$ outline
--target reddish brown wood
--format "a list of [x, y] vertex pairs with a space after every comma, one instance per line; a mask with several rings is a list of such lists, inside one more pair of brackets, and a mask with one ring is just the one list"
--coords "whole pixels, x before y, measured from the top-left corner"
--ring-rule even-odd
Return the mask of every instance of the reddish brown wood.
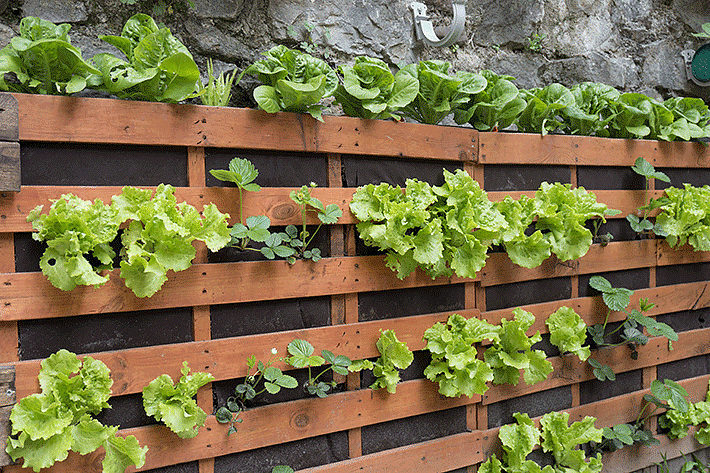
[[[250, 409], [239, 416], [244, 420], [237, 433], [227, 437], [227, 426], [218, 424], [213, 416], [209, 416], [199, 435], [195, 438], [182, 440], [162, 426], [140, 427], [121, 431], [121, 435], [135, 435], [142, 446], [147, 445], [149, 449], [144, 469], [151, 469], [176, 463], [176, 456], [181, 463], [264, 447], [372, 424], [465, 405], [478, 400], [464, 397], [458, 399], [442, 398], [438, 395], [435, 385], [425, 380], [415, 380], [400, 384], [395, 395], [391, 395], [384, 390], [375, 391], [365, 390], [333, 394], [324, 399], [313, 398]], [[45, 471], [56, 473], [63, 472], [74, 472], [97, 473], [101, 471], [101, 451], [83, 457], [72, 453], [67, 460]], [[18, 467], [8, 467], [7, 472], [18, 473], [22, 470]], [[391, 401], [396, 394], [397, 402]]]
[[4, 289], [0, 296], [0, 321], [46, 318], [74, 315], [178, 307], [330, 295], [357, 292], [438, 285], [465, 281], [458, 277], [432, 279], [419, 271], [403, 280], [399, 280], [394, 272], [387, 268], [381, 256], [325, 258], [316, 263], [302, 260], [290, 265], [285, 261], [273, 261], [214, 264], [197, 264], [184, 271], [168, 275], [169, 279], [160, 290], [150, 298], [141, 299], [136, 297], [119, 276], [119, 270], [113, 270], [108, 283], [98, 289], [82, 286], [66, 292], [55, 288], [42, 273], [20, 273], [0, 274], [0, 282]]
[[[359, 154], [461, 161], [475, 160], [475, 139], [478, 132], [469, 128], [434, 126], [378, 120], [362, 120], [357, 118], [326, 116], [323, 124], [305, 114], [283, 113], [270, 114], [255, 110], [189, 105], [172, 105], [144, 102], [15, 94], [19, 103], [20, 139], [27, 141], [75, 142], [239, 148], [328, 153]], [[44, 116], [42, 121], [35, 120], [38, 115]]]
[[479, 163], [487, 164], [587, 165], [592, 166], [632, 166], [638, 156], [642, 156], [656, 167], [710, 167], [710, 151], [700, 143], [676, 142], [671, 143], [648, 140], [629, 140], [580, 136], [548, 135], [544, 137], [537, 134], [509, 133], [487, 133], [479, 133]]
[[[286, 346], [294, 339], [306, 339], [319, 350], [327, 349], [355, 360], [379, 356], [376, 344], [382, 330], [393, 329], [401, 341], [406, 343], [411, 350], [422, 350], [425, 344], [422, 338], [424, 331], [438, 321], [445, 321], [452, 312], [440, 313], [379, 321], [365, 322], [231, 338], [220, 339], [98, 353], [91, 355], [96, 359], [103, 361], [109, 368], [115, 381], [112, 389], [114, 396], [140, 392], [145, 385], [161, 374], [168, 374], [173, 378], [178, 377], [184, 359], [192, 368], [208, 371], [218, 380], [239, 378], [247, 375], [246, 361], [252, 354], [263, 361], [271, 357], [271, 348], [277, 348], [280, 353], [286, 353]], [[40, 360], [33, 360], [16, 363], [18, 396], [23, 397], [40, 390], [37, 379], [40, 367]], [[476, 309], [458, 312], [467, 317], [475, 317], [480, 313]], [[278, 361], [273, 365], [285, 370], [291, 368], [283, 362]]]

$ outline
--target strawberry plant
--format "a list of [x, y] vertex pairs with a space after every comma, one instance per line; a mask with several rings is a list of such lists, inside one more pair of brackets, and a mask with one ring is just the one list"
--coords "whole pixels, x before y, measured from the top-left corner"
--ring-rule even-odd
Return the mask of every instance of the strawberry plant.
[[[338, 384], [333, 381], [329, 382], [319, 381], [319, 378], [331, 370], [336, 373], [343, 375], [347, 375], [351, 360], [347, 357], [343, 355], [334, 355], [330, 350], [321, 350], [321, 356], [314, 355], [315, 349], [312, 344], [307, 341], [299, 339], [296, 339], [288, 344], [288, 352], [291, 356], [285, 358], [285, 362], [296, 368], [308, 368], [308, 380], [305, 386], [308, 393], [323, 398], [327, 396], [328, 392]], [[312, 368], [320, 367], [327, 363], [330, 365], [314, 376]]]
[[695, 432], [695, 439], [700, 443], [704, 445], [710, 445], [710, 386], [705, 400], [694, 403], [688, 403], [686, 399], [687, 393], [683, 388], [674, 383], [661, 392], [660, 400], [666, 403], [658, 403], [661, 407], [665, 407], [667, 411], [659, 417], [658, 422], [660, 427], [669, 430], [668, 435], [671, 439], [683, 438], [688, 435], [690, 425], [701, 427]]
[[[606, 278], [599, 276], [591, 276], [589, 283], [591, 287], [601, 292], [603, 301], [607, 307], [607, 312], [604, 323], [588, 327], [587, 331], [597, 347], [612, 347], [624, 345], [628, 345], [631, 351], [630, 356], [635, 360], [638, 356], [637, 347], [648, 343], [648, 338], [643, 332], [644, 327], [651, 336], [662, 336], [667, 338], [669, 342], [678, 340], [678, 335], [669, 325], [659, 322], [642, 314], [655, 307], [654, 303], [649, 302], [647, 298], [642, 298], [639, 302], [639, 309], [634, 308], [629, 311], [630, 297], [634, 291], [624, 288], [614, 288]], [[601, 381], [608, 379], [615, 380], [615, 374], [611, 368], [589, 357], [588, 362], [593, 368], [594, 375]], [[621, 312], [626, 314], [626, 319], [611, 331], [607, 332], [609, 317], [612, 312]], [[616, 343], [608, 342], [608, 338], [618, 332], [622, 341]]]

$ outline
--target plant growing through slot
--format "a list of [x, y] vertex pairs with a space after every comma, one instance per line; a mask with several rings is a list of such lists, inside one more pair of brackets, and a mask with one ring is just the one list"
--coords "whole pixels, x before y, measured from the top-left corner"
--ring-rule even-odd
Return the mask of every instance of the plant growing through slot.
[[230, 424], [227, 435], [237, 432], [236, 424], [241, 423], [242, 419], [238, 418], [239, 414], [247, 408], [247, 403], [262, 393], [277, 394], [282, 388], [293, 389], [298, 387], [298, 382], [294, 377], [285, 374], [278, 368], [271, 365], [277, 360], [273, 357], [278, 353], [277, 349], [273, 348], [269, 359], [265, 362], [258, 360], [254, 354], [247, 361], [247, 375], [243, 383], [238, 384], [235, 388], [235, 394], [227, 399], [226, 405], [219, 408], [216, 413], [216, 420], [221, 423]]
[[[305, 386], [308, 393], [322, 398], [326, 397], [329, 391], [337, 385], [336, 381], [327, 382], [319, 380], [324, 374], [331, 370], [336, 373], [343, 375], [347, 375], [351, 360], [347, 357], [343, 355], [334, 355], [330, 350], [321, 350], [321, 356], [314, 355], [315, 349], [311, 343], [307, 341], [299, 339], [295, 339], [288, 344], [288, 352], [291, 356], [284, 359], [285, 362], [296, 368], [308, 368], [308, 380]], [[322, 369], [318, 374], [314, 376], [312, 368], [320, 367], [327, 363], [330, 365]]]
[[358, 360], [353, 362], [348, 368], [350, 372], [356, 372], [367, 369], [373, 371], [373, 374], [376, 378], [375, 382], [369, 386], [372, 389], [386, 388], [389, 393], [395, 393], [397, 384], [400, 380], [399, 369], [405, 369], [413, 362], [413, 355], [405, 343], [398, 340], [393, 330], [382, 331], [376, 345], [381, 355], [374, 363], [369, 360]]
[[[669, 341], [669, 348], [672, 348], [671, 341], [678, 341], [678, 335], [669, 325], [659, 322], [643, 314], [656, 306], [646, 298], [639, 299], [639, 309], [634, 308], [628, 311], [628, 307], [631, 303], [630, 297], [634, 291], [624, 288], [614, 288], [606, 278], [599, 276], [591, 276], [589, 283], [591, 287], [601, 292], [603, 301], [607, 307], [607, 311], [604, 323], [591, 326], [586, 329], [597, 347], [614, 347], [624, 345], [628, 345], [631, 351], [630, 355], [633, 360], [638, 357], [637, 346], [648, 344], [648, 338], [643, 332], [644, 327], [650, 335], [666, 337]], [[608, 379], [615, 380], [615, 374], [610, 367], [599, 362], [589, 357], [588, 362], [593, 368], [594, 375], [601, 381]], [[618, 327], [607, 333], [607, 327], [612, 311], [625, 313], [626, 318]], [[617, 332], [620, 333], [621, 341], [617, 343], [607, 342], [606, 339]]]

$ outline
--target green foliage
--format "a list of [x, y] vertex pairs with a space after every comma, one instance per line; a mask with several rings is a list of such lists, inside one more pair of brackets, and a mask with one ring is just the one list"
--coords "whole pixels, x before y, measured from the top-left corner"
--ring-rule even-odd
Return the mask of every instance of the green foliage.
[[242, 74], [248, 74], [256, 76], [264, 84], [254, 89], [254, 97], [258, 104], [260, 109], [270, 113], [281, 111], [289, 111], [301, 113], [308, 113], [322, 122], [322, 107], [319, 103], [322, 99], [333, 95], [338, 85], [338, 78], [334, 71], [322, 60], [305, 53], [289, 49], [284, 46], [276, 46], [264, 54], [265, 58], [249, 66]]
[[344, 113], [349, 116], [371, 119], [383, 119], [392, 118], [396, 120], [401, 119], [397, 112], [412, 102], [419, 92], [419, 81], [414, 77], [402, 71], [393, 75], [386, 63], [378, 59], [364, 56], [356, 57], [353, 65], [340, 65], [339, 70], [343, 76], [343, 84], [339, 85], [334, 95], [337, 102], [342, 105]]
[[494, 131], [511, 126], [526, 107], [526, 101], [521, 97], [518, 89], [513, 83], [514, 77], [496, 74], [489, 70], [484, 70], [479, 73], [486, 79], [485, 88], [472, 96], [470, 100], [455, 110], [454, 120], [459, 124], [469, 123], [479, 131]]
[[208, 82], [199, 92], [200, 99], [203, 104], [209, 106], [227, 106], [231, 98], [231, 90], [238, 71], [234, 70], [231, 74], [220, 73], [219, 77], [215, 77], [212, 60], [208, 60]]
[[525, 334], [535, 321], [534, 314], [518, 308], [513, 310], [514, 320], [502, 319], [498, 336], [494, 337], [492, 346], [487, 349], [484, 354], [485, 361], [490, 365], [494, 374], [493, 384], [500, 384], [505, 383], [517, 386], [520, 376], [520, 370], [523, 370], [523, 377], [526, 383], [531, 385], [544, 380], [553, 370], [552, 364], [546, 358], [545, 352], [541, 350], [532, 350], [531, 346], [543, 339], [538, 331], [531, 338]]
[[[602, 298], [608, 310], [603, 324], [596, 324], [587, 328], [588, 333], [597, 346], [607, 346], [611, 347], [627, 344], [631, 350], [630, 356], [634, 359], [638, 358], [637, 346], [648, 344], [648, 338], [643, 332], [644, 327], [650, 335], [666, 337], [669, 341], [678, 341], [678, 334], [668, 325], [646, 316], [642, 314], [656, 306], [644, 298], [639, 301], [639, 309], [627, 309], [631, 302], [630, 298], [634, 291], [624, 288], [614, 288], [606, 278], [599, 276], [591, 276], [589, 283], [591, 287], [602, 293]], [[588, 362], [593, 368], [594, 375], [601, 381], [608, 379], [614, 380], [615, 376], [611, 368], [589, 357]], [[610, 332], [606, 331], [609, 318], [612, 311], [626, 313], [626, 319], [617, 328]], [[606, 338], [619, 331], [622, 341], [614, 344], [606, 341]]]
[[[568, 426], [569, 414], [565, 412], [552, 412], [542, 416], [540, 423], [542, 430], [538, 429], [526, 413], [514, 413], [516, 423], [503, 426], [498, 430], [503, 450], [503, 458], [499, 461], [494, 454], [481, 466], [478, 472], [485, 473], [598, 473], [602, 470], [601, 454], [587, 459], [584, 450], [577, 447], [581, 444], [602, 440], [602, 430], [594, 427], [595, 418], [587, 417]], [[539, 442], [545, 452], [552, 452], [555, 461], [553, 465], [547, 465], [543, 468], [527, 457]]]
[[612, 87], [604, 84], [589, 82], [585, 82], [571, 87], [570, 92], [574, 98], [574, 103], [559, 111], [563, 115], [561, 130], [568, 134], [591, 136], [609, 136], [607, 128], [609, 123], [615, 116], [612, 105], [620, 96], [619, 91]]
[[385, 262], [402, 280], [419, 266], [431, 277], [457, 275], [461, 277], [475, 278], [476, 274], [485, 264], [487, 248], [491, 245], [493, 239], [504, 226], [505, 222], [502, 216], [488, 199], [487, 195], [466, 172], [459, 170], [454, 173], [444, 170], [444, 186], [432, 187], [427, 183], [412, 179], [406, 180], [406, 190], [383, 183], [376, 186], [371, 184], [357, 189], [349, 208], [360, 221], [356, 226], [365, 245], [377, 247], [387, 252]]
[[70, 290], [79, 285], [101, 285], [108, 281], [108, 276], [101, 276], [100, 271], [111, 269], [115, 253], [109, 244], [117, 237], [119, 225], [128, 220], [132, 220], [122, 235], [121, 276], [138, 297], [153, 296], [167, 279], [167, 270], [180, 271], [189, 268], [196, 252], [190, 243], [196, 239], [204, 241], [210, 250], [215, 251], [225, 246], [229, 240], [226, 220], [228, 215], [220, 213], [214, 204], [205, 207], [202, 214], [187, 203], [176, 204], [173, 187], [160, 184], [151, 199], [151, 191], [126, 186], [121, 194], [113, 197], [110, 207], [97, 199], [93, 204], [72, 195], [64, 195], [53, 203], [48, 214], [41, 214], [42, 206], [34, 208], [27, 217], [37, 232], [33, 234], [33, 239], [47, 242], [47, 247], [40, 261], [40, 267], [53, 285], [63, 290]]
[[36, 17], [24, 17], [20, 23], [20, 36], [13, 37], [8, 45], [0, 51], [0, 90], [12, 92], [47, 94], [70, 94], [82, 91], [88, 86], [98, 86], [101, 82], [97, 75], [101, 73], [82, 58], [81, 50], [71, 45], [68, 35], [71, 25], [65, 23], [58, 25]]
[[658, 418], [658, 423], [661, 428], [669, 430], [668, 435], [671, 439], [682, 438], [688, 435], [690, 425], [699, 427], [695, 434], [695, 440], [704, 445], [710, 445], [710, 386], [705, 400], [694, 403], [688, 403], [686, 399], [687, 393], [682, 387], [672, 382], [667, 385], [664, 381], [664, 389], [659, 388], [655, 393], [652, 388], [652, 394], [660, 400], [652, 401], [660, 407], [664, 407], [668, 410]]
[[84, 456], [103, 445], [107, 453], [103, 463], [103, 473], [122, 473], [128, 465], [143, 466], [147, 447], [141, 449], [135, 437], [115, 437], [118, 427], [104, 426], [91, 416], [110, 406], [107, 401], [110, 397], [112, 381], [109, 376], [109, 370], [104, 363], [87, 356], [81, 361], [72, 353], [63, 349], [42, 361], [38, 379], [42, 392], [25, 397], [14, 406], [10, 415], [12, 431], [7, 444], [6, 451], [14, 461], [24, 457], [23, 468], [31, 468], [37, 472], [67, 458], [70, 449]]
[[437, 323], [425, 331], [424, 338], [427, 342], [425, 349], [431, 353], [431, 362], [424, 371], [425, 376], [431, 381], [439, 383], [439, 393], [449, 397], [458, 397], [462, 394], [471, 397], [477, 394], [484, 394], [489, 387], [485, 384], [494, 379], [493, 369], [486, 363], [476, 357], [478, 353], [474, 344], [480, 342], [484, 339], [497, 340], [499, 336], [500, 328], [489, 324], [484, 320], [474, 318], [466, 319], [458, 314], [454, 314], [449, 317], [447, 324]]
[[137, 13], [127, 20], [120, 36], [106, 35], [99, 37], [104, 41], [118, 48], [126, 57], [125, 61], [111, 54], [103, 53], [93, 56], [92, 61], [103, 77], [102, 89], [121, 98], [136, 100], [167, 102], [179, 102], [191, 96], [198, 89], [199, 71], [190, 53], [184, 45], [173, 36], [167, 27], [159, 28], [151, 17], [142, 13]]
[[[314, 355], [315, 349], [311, 343], [300, 339], [296, 339], [288, 344], [288, 353], [292, 356], [285, 358], [285, 362], [296, 368], [308, 368], [308, 380], [305, 387], [309, 394], [316, 395], [321, 398], [325, 398], [330, 390], [338, 384], [334, 381], [330, 382], [319, 381], [320, 377], [331, 370], [335, 373], [342, 375], [347, 375], [349, 371], [348, 368], [352, 362], [349, 358], [343, 355], [335, 355], [331, 352], [327, 350], [320, 351], [322, 356]], [[322, 370], [317, 375], [313, 376], [312, 367], [319, 367], [327, 363], [329, 366]]]
[[656, 202], [656, 205], [661, 211], [656, 218], [655, 233], [660, 236], [665, 236], [667, 242], [674, 249], [689, 243], [696, 251], [710, 251], [710, 208], [708, 204], [710, 196], [710, 187], [706, 185], [701, 188], [697, 188], [689, 184], [684, 184], [684, 189], [670, 187], [665, 190], [665, 198]]
[[205, 205], [202, 214], [186, 202], [177, 203], [172, 186], [160, 184], [154, 192], [126, 186], [120, 195], [112, 197], [113, 204], [118, 210], [122, 221], [131, 220], [128, 227], [121, 236], [122, 245], [121, 256], [121, 275], [127, 286], [139, 297], [150, 297], [158, 291], [167, 279], [167, 270], [180, 271], [190, 268], [195, 251], [192, 240], [202, 240], [213, 253], [226, 246], [229, 241], [227, 222], [228, 215], [220, 213], [214, 204]]
[[550, 335], [550, 342], [559, 349], [560, 353], [570, 352], [576, 354], [582, 362], [588, 359], [591, 353], [589, 347], [585, 345], [587, 334], [587, 326], [580, 316], [570, 307], [563, 306], [549, 316], [546, 322]]
[[[298, 388], [298, 382], [294, 377], [284, 374], [279, 368], [273, 367], [274, 357], [278, 352], [274, 347], [271, 352], [271, 357], [265, 362], [258, 360], [253, 354], [247, 361], [248, 373], [243, 383], [238, 384], [235, 388], [235, 394], [227, 399], [226, 405], [219, 408], [216, 413], [216, 420], [221, 423], [230, 424], [228, 435], [237, 432], [236, 424], [243, 422], [238, 417], [241, 412], [246, 409], [249, 402], [261, 393], [277, 394], [282, 388], [293, 389]], [[263, 381], [263, 386], [258, 385]]]
[[415, 99], [401, 110], [402, 115], [422, 123], [431, 124], [437, 124], [456, 109], [469, 101], [471, 97], [486, 89], [486, 80], [482, 75], [469, 72], [459, 72], [453, 75], [449, 72], [450, 63], [438, 60], [431, 60], [407, 65], [401, 69], [399, 73], [406, 77], [408, 81], [416, 80], [419, 84], [419, 89]]
[[275, 466], [272, 470], [271, 473], [294, 473], [294, 471], [291, 467], [283, 465], [277, 465], [279, 466]]
[[533, 52], [541, 52], [543, 48], [543, 43], [547, 36], [546, 34], [534, 34], [527, 38], [527, 49]]
[[199, 388], [215, 379], [210, 373], [199, 372], [190, 374], [186, 360], [181, 371], [182, 376], [176, 386], [168, 375], [164, 374], [149, 383], [143, 390], [143, 406], [147, 415], [152, 416], [158, 421], [162, 421], [166, 425], [181, 438], [194, 438], [198, 433], [199, 427], [203, 426], [206, 419], [206, 414], [197, 404], [193, 398], [196, 394]]
[[354, 362], [348, 367], [349, 371], [354, 372], [360, 371], [364, 369], [372, 370], [376, 380], [370, 387], [372, 389], [386, 388], [389, 393], [396, 393], [396, 387], [400, 380], [399, 370], [407, 368], [413, 362], [413, 355], [405, 343], [398, 340], [393, 330], [382, 331], [376, 345], [381, 356], [374, 363], [368, 360], [359, 360]]
[[[290, 193], [290, 197], [299, 207], [303, 223], [301, 233], [294, 224], [287, 226], [283, 232], [270, 232], [271, 220], [266, 216], [251, 216], [243, 220], [243, 191], [256, 192], [262, 188], [253, 181], [258, 177], [258, 171], [252, 163], [246, 159], [234, 158], [230, 161], [228, 170], [218, 169], [209, 171], [217, 179], [235, 184], [239, 192], [239, 222], [232, 227], [230, 245], [242, 251], [248, 250], [259, 252], [268, 259], [285, 258], [292, 264], [298, 259], [309, 259], [317, 263], [321, 258], [321, 250], [317, 248], [308, 248], [313, 239], [323, 224], [335, 224], [342, 215], [342, 210], [335, 204], [324, 205], [321, 201], [311, 195], [311, 189], [317, 186], [314, 182]], [[315, 212], [320, 221], [319, 225], [312, 234], [306, 230], [306, 212]], [[263, 242], [264, 246], [258, 249], [247, 246], [252, 242]]]
[[540, 423], [542, 430], [542, 447], [544, 452], [552, 452], [557, 468], [567, 468], [572, 471], [583, 473], [598, 473], [602, 470], [601, 455], [587, 459], [584, 451], [577, 446], [592, 441], [601, 443], [603, 430], [594, 428], [596, 418], [592, 417], [585, 417], [582, 421], [578, 421], [569, 425], [569, 412], [552, 412], [542, 416]]
[[563, 125], [559, 116], [562, 110], [576, 103], [575, 99], [570, 90], [558, 83], [554, 83], [544, 87], [521, 91], [521, 96], [527, 103], [526, 107], [519, 116], [517, 122], [519, 130], [525, 132], [534, 132], [541, 133], [543, 137], [549, 132], [554, 131]]
[[79, 285], [93, 285], [97, 287], [108, 281], [108, 276], [102, 276], [100, 272], [111, 268], [113, 259], [116, 255], [110, 244], [117, 236], [121, 220], [117, 209], [97, 199], [93, 204], [70, 194], [65, 194], [52, 203], [48, 214], [41, 214], [43, 206], [37, 206], [29, 213], [27, 220], [37, 232], [32, 234], [33, 240], [46, 242], [47, 246], [40, 260], [40, 268], [54, 286], [62, 290], [68, 291]]
[[703, 31], [702, 33], [693, 33], [693, 36], [700, 38], [706, 39], [710, 39], [710, 22], [706, 23], [704, 23], [701, 27]]
[[[589, 219], [600, 219], [605, 222], [605, 215], [614, 214], [605, 204], [596, 202], [596, 196], [582, 187], [572, 189], [570, 184], [542, 182], [533, 199], [523, 195], [516, 201], [508, 196], [502, 201], [495, 204], [496, 209], [503, 215], [507, 224], [496, 241], [504, 246], [510, 258], [515, 264], [528, 268], [537, 267], [553, 253], [562, 261], [579, 258], [585, 255], [593, 242], [592, 232], [584, 226]], [[534, 222], [536, 231], [528, 236], [526, 230]]]

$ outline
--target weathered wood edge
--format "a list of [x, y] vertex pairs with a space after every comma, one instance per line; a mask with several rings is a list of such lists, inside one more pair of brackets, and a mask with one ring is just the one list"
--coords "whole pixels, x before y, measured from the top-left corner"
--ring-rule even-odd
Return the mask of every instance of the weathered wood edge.
[[5, 451], [5, 447], [8, 438], [11, 432], [10, 415], [12, 407], [16, 402], [15, 375], [15, 366], [11, 365], [4, 365], [0, 367], [0, 462], [0, 467], [12, 464], [13, 461]]

